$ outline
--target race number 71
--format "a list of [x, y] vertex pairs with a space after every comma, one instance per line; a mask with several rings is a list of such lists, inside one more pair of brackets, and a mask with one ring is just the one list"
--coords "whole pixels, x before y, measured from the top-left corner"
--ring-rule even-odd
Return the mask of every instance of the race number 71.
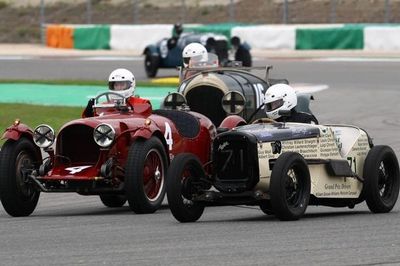
[[347, 157], [347, 162], [348, 160], [351, 170], [355, 173], [356, 171], [356, 158], [354, 157]]

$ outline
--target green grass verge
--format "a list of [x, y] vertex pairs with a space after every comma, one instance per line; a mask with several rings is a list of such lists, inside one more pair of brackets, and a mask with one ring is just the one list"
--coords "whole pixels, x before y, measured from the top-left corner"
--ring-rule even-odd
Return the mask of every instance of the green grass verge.
[[[67, 122], [81, 117], [81, 114], [84, 108], [78, 107], [70, 107], [48, 106], [43, 106], [23, 104], [12, 104], [0, 103], [0, 130], [2, 135], [6, 128], [13, 124], [16, 118], [20, 119], [22, 124], [23, 123], [34, 129], [37, 125], [45, 123], [49, 125], [58, 132], [61, 126]], [[4, 144], [4, 140], [0, 140], [0, 146]]]
[[[4, 79], [0, 79], [0, 83], [15, 83], [19, 84], [23, 83], [30, 84], [40, 84], [61, 85], [88, 85], [103, 86], [107, 86], [107, 81], [95, 80], [22, 80]], [[165, 84], [161, 84], [153, 83], [149, 81], [137, 81], [135, 86], [145, 87], [149, 86], [154, 87], [164, 87], [168, 85], [172, 85], [176, 86], [176, 84], [171, 84], [167, 83]]]

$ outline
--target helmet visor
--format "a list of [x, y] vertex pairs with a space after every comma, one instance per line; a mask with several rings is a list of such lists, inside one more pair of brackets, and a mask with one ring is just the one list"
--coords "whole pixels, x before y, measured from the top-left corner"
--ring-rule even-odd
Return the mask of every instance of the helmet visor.
[[283, 106], [284, 102], [283, 99], [278, 99], [278, 100], [271, 102], [267, 103], [266, 106], [266, 110], [267, 112], [271, 112], [271, 111], [275, 110], [280, 107]]
[[131, 82], [129, 81], [116, 81], [114, 82], [110, 82], [110, 87], [109, 85], [110, 90], [117, 91], [121, 91], [126, 90], [131, 86]]
[[183, 60], [184, 66], [188, 66], [190, 61], [190, 57], [183, 57]]

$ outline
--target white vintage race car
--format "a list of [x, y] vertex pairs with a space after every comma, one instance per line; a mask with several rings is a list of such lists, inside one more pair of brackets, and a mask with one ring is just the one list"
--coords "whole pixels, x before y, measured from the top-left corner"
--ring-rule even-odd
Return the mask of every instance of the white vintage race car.
[[281, 220], [296, 220], [302, 217], [308, 205], [320, 205], [351, 208], [365, 200], [370, 210], [375, 213], [383, 213], [391, 211], [398, 199], [400, 179], [398, 161], [394, 152], [389, 146], [374, 146], [366, 131], [354, 126], [340, 125], [317, 125], [293, 123], [262, 122], [238, 127], [218, 135], [213, 144], [212, 163], [205, 166], [201, 165], [195, 155], [187, 153], [178, 155], [171, 164], [168, 172], [167, 191], [169, 205], [173, 215], [179, 222], [194, 222], [200, 218], [205, 206], [228, 205], [258, 205], [265, 214], [273, 214]]

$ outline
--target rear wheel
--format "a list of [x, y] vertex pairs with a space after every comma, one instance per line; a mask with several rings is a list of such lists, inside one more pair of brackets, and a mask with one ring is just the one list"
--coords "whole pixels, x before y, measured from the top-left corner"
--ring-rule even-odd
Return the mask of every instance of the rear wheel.
[[188, 222], [195, 222], [200, 218], [204, 211], [204, 206], [196, 202], [192, 201], [192, 196], [195, 192], [195, 188], [192, 184], [205, 176], [205, 173], [199, 160], [194, 155], [185, 153], [176, 156], [169, 167], [167, 177], [167, 198], [170, 209], [173, 215], [178, 221], [183, 223]]
[[126, 163], [125, 174], [125, 189], [130, 208], [136, 213], [153, 213], [161, 206], [165, 193], [165, 189], [166, 185], [165, 181], [165, 177], [167, 166], [167, 157], [164, 147], [159, 139], [155, 137], [153, 137], [147, 140], [137, 140], [131, 145]]
[[33, 170], [37, 168], [40, 163], [40, 156], [36, 147], [31, 141], [25, 138], [22, 138], [16, 141], [8, 140], [3, 146], [0, 155], [0, 197], [3, 207], [9, 215], [17, 217], [30, 215], [36, 208], [40, 195], [40, 191], [34, 183], [30, 180], [28, 176]]
[[99, 197], [103, 204], [107, 207], [115, 208], [116, 207], [122, 207], [125, 203], [127, 200], [125, 195], [109, 195], [105, 194], [107, 195], [100, 195]]
[[364, 184], [363, 193], [365, 196], [366, 202], [371, 212], [378, 213], [386, 213], [391, 211], [397, 200], [399, 192], [400, 178], [398, 161], [394, 152], [389, 146], [374, 146], [369, 152], [365, 161], [363, 170], [364, 176]]
[[272, 210], [277, 217], [281, 220], [298, 220], [304, 213], [308, 205], [311, 187], [309, 170], [307, 164], [304, 159], [300, 154], [293, 152], [286, 152], [279, 156], [274, 165], [271, 174], [270, 189], [270, 193]]
[[157, 74], [158, 69], [159, 65], [159, 60], [158, 56], [153, 56], [150, 51], [146, 52], [145, 57], [144, 64], [147, 77], [152, 78], [156, 76]]

